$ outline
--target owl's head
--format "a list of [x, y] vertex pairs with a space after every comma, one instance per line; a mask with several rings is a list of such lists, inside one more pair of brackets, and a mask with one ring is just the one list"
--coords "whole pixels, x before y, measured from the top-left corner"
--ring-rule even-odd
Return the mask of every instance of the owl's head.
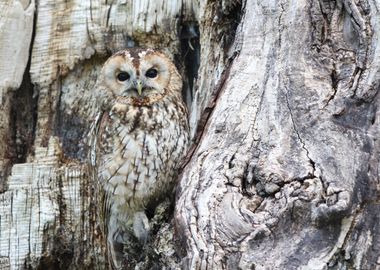
[[151, 49], [139, 49], [135, 48], [121, 51], [116, 53], [109, 58], [104, 65], [101, 74], [100, 80], [107, 91], [111, 91], [117, 102], [138, 106], [149, 105], [162, 99], [167, 96], [174, 95], [179, 95], [182, 88], [182, 80], [175, 66], [172, 62], [166, 55], [159, 51]]

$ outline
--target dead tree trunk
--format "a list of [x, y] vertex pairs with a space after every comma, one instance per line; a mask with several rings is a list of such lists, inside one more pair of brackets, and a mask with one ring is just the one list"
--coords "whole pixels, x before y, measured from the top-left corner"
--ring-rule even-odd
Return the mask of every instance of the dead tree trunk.
[[174, 213], [167, 214], [169, 220], [161, 221], [146, 257], [136, 262], [136, 268], [148, 269], [153, 265], [163, 268], [192, 269], [380, 269], [379, 180], [380, 145], [378, 141], [380, 115], [377, 109], [379, 104], [380, 28], [380, 0], [222, 1], [154, 1], [44, 0], [34, 1], [5, 0], [0, 3], [0, 198], [0, 269], [105, 269], [107, 265], [96, 214], [99, 209], [94, 193], [94, 185], [85, 166], [87, 154], [85, 139], [93, 118], [94, 91], [97, 75], [105, 59], [117, 50], [135, 46], [160, 48], [172, 56], [182, 73], [185, 82], [184, 96], [190, 108], [193, 143], [178, 183]]
[[380, 269], [379, 184], [379, 144], [377, 140], [379, 129], [378, 97], [380, 56], [378, 47], [379, 39], [379, 1], [247, 1], [235, 40], [240, 46], [240, 50], [214, 89], [217, 97], [207, 109], [212, 111], [202, 129], [199, 141], [180, 181], [175, 218], [186, 245], [188, 268], [221, 269]]

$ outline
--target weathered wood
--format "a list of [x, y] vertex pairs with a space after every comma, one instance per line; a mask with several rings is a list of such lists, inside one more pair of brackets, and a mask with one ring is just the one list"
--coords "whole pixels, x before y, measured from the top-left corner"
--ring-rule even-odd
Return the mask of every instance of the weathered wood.
[[233, 61], [227, 80], [218, 79], [223, 85], [200, 142], [185, 170], [180, 183], [175, 215], [179, 232], [187, 246], [186, 267], [192, 269], [379, 269], [379, 226], [370, 220], [378, 220], [378, 152], [375, 134], [379, 131], [379, 116], [377, 112], [379, 75], [378, 39], [379, 1], [247, 1], [236, 40], [242, 42], [239, 54]]
[[0, 2], [0, 58], [1, 62], [0, 67], [0, 105], [1, 103], [0, 117], [0, 191], [5, 189], [5, 178], [9, 171], [9, 164], [13, 162], [18, 157], [14, 150], [15, 146], [12, 140], [14, 136], [10, 130], [12, 124], [10, 120], [11, 106], [11, 101], [14, 93], [21, 85], [25, 68], [26, 68], [29, 56], [29, 49], [32, 36], [35, 5], [34, 0], [30, 1], [21, 1], [5, 0]]
[[[94, 91], [97, 75], [106, 58], [119, 49], [135, 46], [162, 48], [175, 58], [181, 54], [181, 41], [177, 35], [186, 21], [194, 21], [198, 6], [191, 1], [42, 1], [34, 2], [11, 0], [0, 3], [1, 10], [0, 53], [0, 96], [3, 106], [0, 113], [0, 171], [2, 175], [0, 183], [5, 191], [0, 196], [0, 269], [38, 268], [43, 269], [104, 269], [106, 265], [97, 217], [99, 211], [98, 200], [94, 195], [94, 185], [85, 164], [87, 156], [86, 139], [96, 106], [97, 95]], [[19, 111], [17, 97], [29, 95], [30, 90], [34, 95], [27, 98], [36, 117], [21, 118], [16, 112], [16, 124], [12, 110]], [[13, 149], [25, 145], [12, 134], [19, 130], [28, 133], [32, 139], [32, 143], [20, 159], [14, 158]], [[169, 247], [166, 251], [168, 260], [171, 255]], [[32, 123], [29, 127], [25, 125], [30, 119]], [[13, 96], [9, 91], [17, 91]], [[31, 63], [27, 68], [28, 58]], [[13, 155], [10, 159], [7, 152]]]

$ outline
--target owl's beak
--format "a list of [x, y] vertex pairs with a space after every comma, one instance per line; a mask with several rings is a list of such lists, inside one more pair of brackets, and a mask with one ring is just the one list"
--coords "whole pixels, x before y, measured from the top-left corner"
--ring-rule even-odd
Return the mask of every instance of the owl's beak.
[[137, 91], [140, 97], [142, 94], [142, 84], [140, 80], [139, 79], [136, 83], [136, 84]]

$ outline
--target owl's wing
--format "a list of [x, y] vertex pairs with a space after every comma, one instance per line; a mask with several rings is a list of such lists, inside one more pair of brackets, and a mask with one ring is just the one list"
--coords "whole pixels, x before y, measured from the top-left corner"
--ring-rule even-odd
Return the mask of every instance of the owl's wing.
[[115, 245], [114, 241], [115, 233], [117, 234], [117, 231], [112, 231], [112, 227], [108, 228], [112, 222], [110, 210], [111, 208], [111, 202], [110, 193], [104, 191], [103, 184], [108, 179], [104, 179], [101, 173], [104, 168], [102, 168], [102, 160], [101, 158], [113, 151], [113, 147], [109, 143], [107, 139], [111, 137], [110, 130], [106, 128], [110, 123], [109, 112], [104, 112], [97, 117], [94, 129], [94, 135], [92, 159], [93, 164], [95, 164], [97, 171], [96, 180], [98, 195], [101, 201], [100, 221], [101, 223], [103, 235], [106, 244], [108, 260], [111, 269], [121, 269], [120, 263], [123, 259], [123, 246]]
[[98, 113], [95, 119], [90, 128], [88, 135], [88, 144], [90, 148], [89, 155], [89, 161], [91, 169], [91, 176], [95, 185], [95, 195], [97, 199], [101, 206], [99, 220], [101, 224], [103, 234], [106, 238], [108, 234], [107, 224], [107, 220], [109, 220], [109, 200], [106, 192], [104, 192], [102, 184], [102, 180], [99, 172], [102, 170], [99, 157], [104, 154], [104, 147], [102, 141], [102, 137], [105, 131], [105, 127], [109, 119], [109, 114], [103, 111]]

